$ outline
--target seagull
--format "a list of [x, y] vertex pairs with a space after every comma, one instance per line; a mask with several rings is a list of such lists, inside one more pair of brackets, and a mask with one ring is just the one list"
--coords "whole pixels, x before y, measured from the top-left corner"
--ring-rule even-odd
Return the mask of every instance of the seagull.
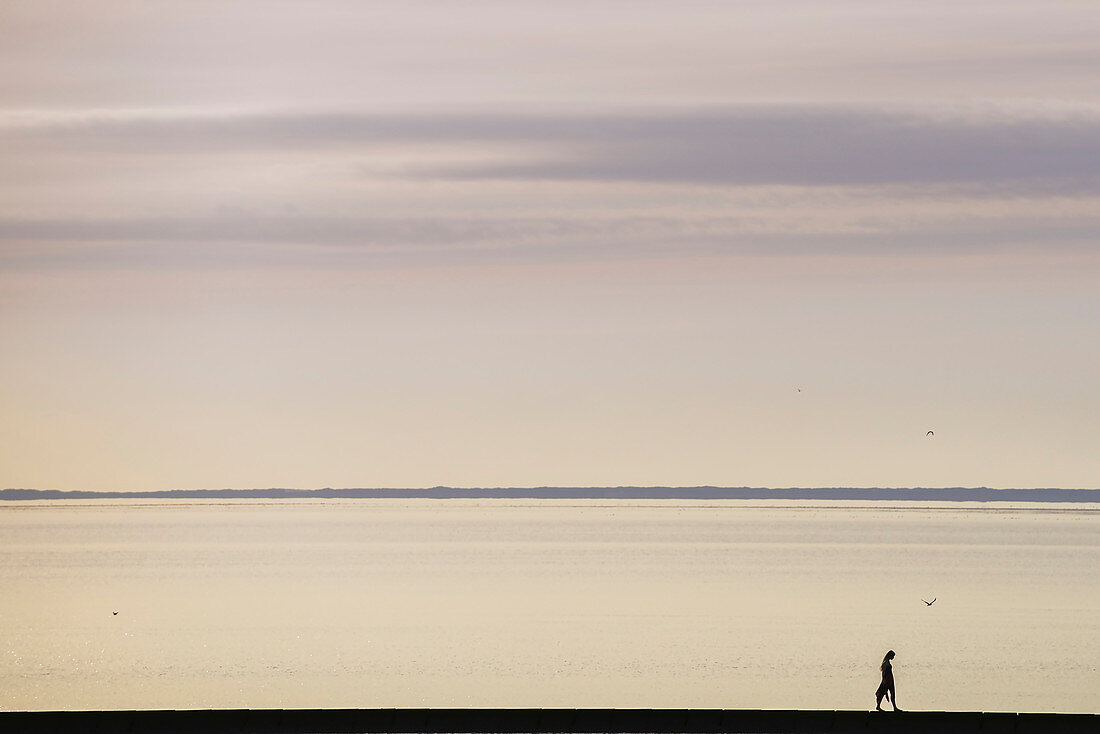
[[935, 602], [937, 598], [935, 598], [931, 601], [926, 601], [922, 598], [921, 600], [928, 606], [930, 606]]
[[930, 430], [928, 432], [927, 430], [926, 436], [933, 436], [934, 438], [934, 431]]

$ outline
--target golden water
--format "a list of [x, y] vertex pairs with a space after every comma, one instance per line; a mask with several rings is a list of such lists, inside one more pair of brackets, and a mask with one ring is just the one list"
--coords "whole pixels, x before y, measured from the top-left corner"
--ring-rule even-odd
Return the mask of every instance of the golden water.
[[711, 501], [328, 500], [289, 501], [53, 501], [0, 503], [0, 709], [109, 708], [465, 706], [538, 706], [870, 708], [878, 681], [877, 665], [888, 648], [896, 650], [895, 674], [901, 708], [1097, 712], [1100, 708], [1100, 511], [1096, 505]]

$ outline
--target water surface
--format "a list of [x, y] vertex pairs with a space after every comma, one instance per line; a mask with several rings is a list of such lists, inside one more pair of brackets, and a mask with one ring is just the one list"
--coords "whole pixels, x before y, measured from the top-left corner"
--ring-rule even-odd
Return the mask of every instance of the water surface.
[[892, 647], [902, 708], [1096, 712], [1100, 707], [1100, 510], [1087, 504], [572, 500], [327, 500], [126, 500], [11, 502], [0, 505], [0, 702], [4, 709], [103, 708], [465, 706], [553, 707], [558, 706], [810, 708], [871, 708], [881, 656]]

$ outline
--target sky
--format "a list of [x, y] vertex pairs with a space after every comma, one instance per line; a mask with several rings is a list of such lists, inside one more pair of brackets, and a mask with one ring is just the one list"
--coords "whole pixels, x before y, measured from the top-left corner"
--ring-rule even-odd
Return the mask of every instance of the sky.
[[624, 485], [1100, 487], [1100, 17], [1094, 1], [583, 2], [95, 1], [80, 3], [7, 0], [0, 20], [0, 487], [102, 490], [287, 487], [570, 486]]

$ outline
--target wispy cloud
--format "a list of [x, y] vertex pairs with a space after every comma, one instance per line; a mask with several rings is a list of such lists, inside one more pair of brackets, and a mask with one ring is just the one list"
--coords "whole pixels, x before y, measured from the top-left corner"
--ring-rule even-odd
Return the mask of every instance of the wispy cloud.
[[[0, 212], [0, 258], [10, 266], [66, 263], [87, 267], [145, 263], [176, 264], [399, 262], [469, 262], [484, 258], [617, 258], [663, 253], [922, 255], [1044, 249], [1080, 253], [1092, 248], [1100, 220], [1088, 207], [1100, 188], [1100, 114], [1084, 108], [1044, 109], [1026, 115], [995, 109], [890, 110], [865, 106], [745, 105], [738, 107], [626, 114], [207, 114], [172, 112], [8, 116], [0, 121], [0, 139], [36, 178], [31, 187], [14, 172], [0, 178], [11, 195], [6, 212]], [[100, 193], [101, 171], [109, 171], [113, 189]], [[572, 190], [554, 201], [542, 198], [552, 188]], [[272, 160], [284, 163], [273, 176]], [[22, 197], [33, 206], [12, 205]]]
[[511, 156], [506, 162], [425, 165], [410, 170], [410, 176], [455, 179], [501, 179], [672, 182], [726, 185], [1003, 184], [1007, 182], [1049, 187], [1051, 181], [1062, 181], [1065, 189], [1094, 189], [1100, 178], [1100, 115], [1089, 111], [1026, 117], [1001, 113], [925, 114], [858, 107], [790, 106], [786, 105], [628, 114], [467, 115], [247, 114], [228, 116], [180, 115], [92, 116], [59, 120], [26, 118], [3, 126], [0, 135], [12, 142], [130, 155], [331, 148], [372, 150], [397, 143], [441, 145], [475, 142], [487, 148], [506, 145]]
[[913, 257], [1035, 251], [1037, 241], [1045, 253], [1092, 253], [1100, 218], [1081, 216], [1043, 220], [1007, 218], [996, 222], [941, 221], [901, 223], [891, 220], [854, 226], [797, 231], [749, 217], [562, 217], [555, 218], [493, 217], [465, 218], [334, 218], [234, 216], [179, 218], [0, 220], [0, 260], [6, 267], [37, 266], [111, 267], [116, 266], [279, 266], [361, 264], [422, 264], [441, 265], [517, 258], [522, 261], [601, 260], [682, 254], [719, 254], [745, 256], [850, 255], [881, 257]]

